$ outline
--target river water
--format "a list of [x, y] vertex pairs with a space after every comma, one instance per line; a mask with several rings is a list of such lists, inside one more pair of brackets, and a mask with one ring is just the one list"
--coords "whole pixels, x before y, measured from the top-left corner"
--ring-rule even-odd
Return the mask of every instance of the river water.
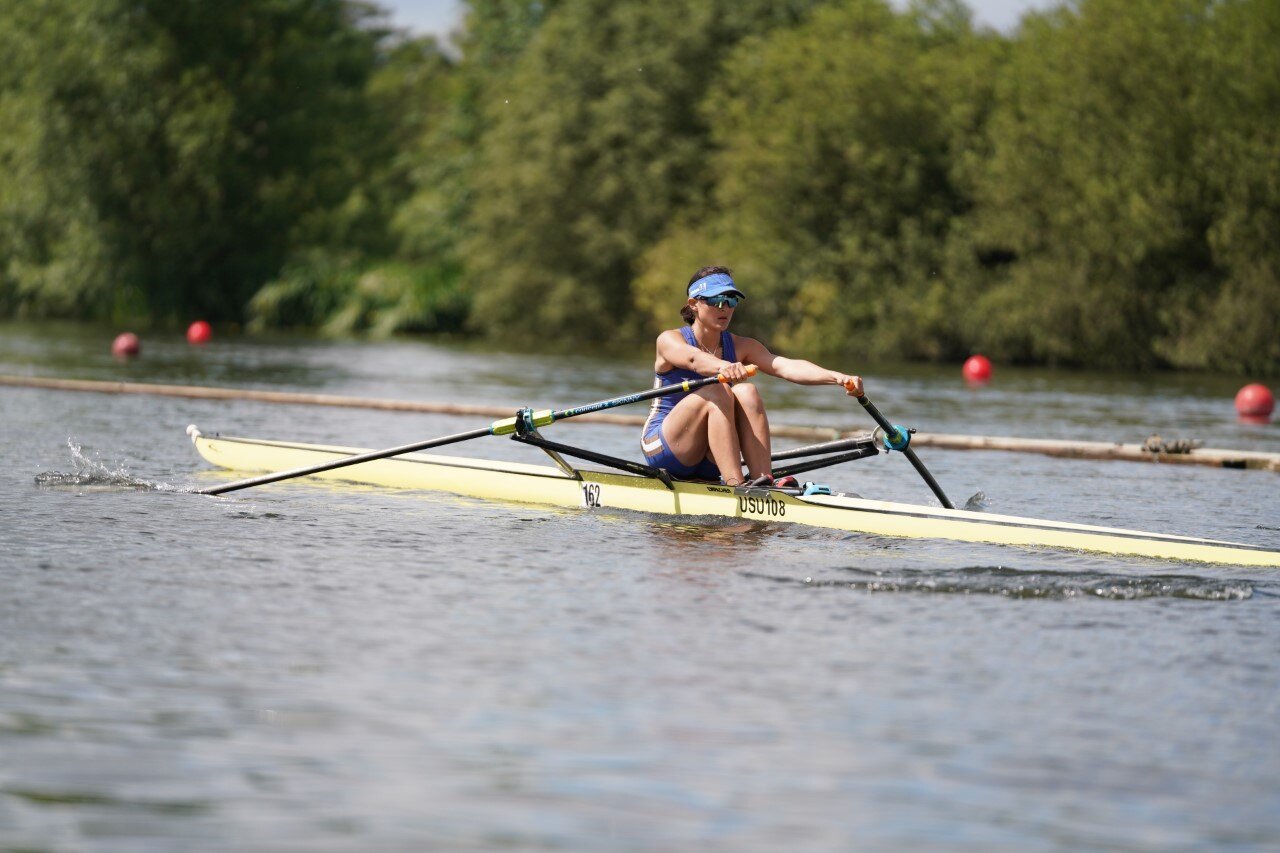
[[[183, 432], [188, 423], [230, 434], [381, 448], [484, 425], [472, 418], [0, 388], [0, 848], [58, 850], [281, 850], [564, 849], [779, 850], [1280, 848], [1280, 576], [1270, 571], [874, 537], [776, 524], [694, 523], [620, 512], [587, 513], [314, 482], [282, 483], [211, 499], [189, 491], [231, 478], [200, 461]], [[146, 336], [139, 360], [112, 361], [109, 331], [76, 327], [0, 325], [0, 373], [212, 385], [487, 404], [565, 407], [647, 387], [646, 358], [531, 356], [433, 344], [220, 340], [197, 350], [175, 336]], [[1243, 380], [1210, 376], [1113, 377], [1000, 368], [990, 387], [967, 389], [955, 368], [843, 365], [866, 373], [868, 392], [891, 419], [928, 431], [1099, 440], [1194, 437], [1211, 446], [1280, 451], [1280, 427], [1236, 424], [1230, 399]], [[921, 455], [958, 504], [981, 491], [988, 511], [1201, 535], [1280, 547], [1280, 479], [1273, 473], [922, 449]], [[866, 415], [840, 392], [759, 381], [778, 423], [863, 428]], [[896, 453], [823, 474], [836, 488], [926, 504], [931, 495]], [[565, 423], [555, 437], [627, 456], [637, 453], [634, 429]], [[538, 462], [537, 451], [492, 437], [448, 451]]]

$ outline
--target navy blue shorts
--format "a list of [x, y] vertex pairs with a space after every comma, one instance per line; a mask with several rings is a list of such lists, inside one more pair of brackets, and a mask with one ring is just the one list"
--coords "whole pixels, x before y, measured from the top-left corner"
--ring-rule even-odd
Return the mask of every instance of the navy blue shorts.
[[675, 478], [683, 480], [705, 480], [719, 482], [721, 478], [719, 469], [710, 458], [705, 458], [695, 465], [691, 466], [680, 461], [667, 444], [659, 423], [650, 433], [642, 438], [641, 445], [648, 465], [666, 470]]

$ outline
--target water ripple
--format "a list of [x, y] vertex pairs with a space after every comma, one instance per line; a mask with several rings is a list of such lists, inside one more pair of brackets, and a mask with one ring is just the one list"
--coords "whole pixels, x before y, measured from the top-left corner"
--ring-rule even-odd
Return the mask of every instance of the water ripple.
[[1219, 601], [1247, 600], [1255, 594], [1253, 584], [1239, 580], [1216, 580], [1187, 575], [1134, 576], [1077, 572], [1030, 571], [1001, 567], [978, 566], [945, 571], [877, 571], [854, 568], [841, 569], [846, 578], [785, 577], [745, 571], [744, 576], [820, 588], [842, 588], [870, 592], [971, 595], [990, 595], [1018, 599], [1068, 599], [1089, 597], [1113, 600], [1136, 600], [1167, 598]]

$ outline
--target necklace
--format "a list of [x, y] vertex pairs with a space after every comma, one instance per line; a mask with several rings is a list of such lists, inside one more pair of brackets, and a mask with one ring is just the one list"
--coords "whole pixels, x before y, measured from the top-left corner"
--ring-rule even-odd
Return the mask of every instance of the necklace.
[[719, 357], [722, 349], [722, 345], [718, 345], [714, 350], [709, 349], [703, 345], [695, 332], [694, 336], [695, 342], [700, 350], [714, 357]]

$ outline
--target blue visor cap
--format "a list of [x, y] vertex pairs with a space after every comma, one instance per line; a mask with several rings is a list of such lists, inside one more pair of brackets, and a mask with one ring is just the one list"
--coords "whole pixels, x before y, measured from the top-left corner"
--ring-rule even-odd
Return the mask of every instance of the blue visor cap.
[[733, 294], [745, 299], [745, 294], [738, 289], [730, 276], [723, 273], [715, 273], [696, 280], [688, 287], [688, 297], [693, 298], [705, 298], [725, 294]]

